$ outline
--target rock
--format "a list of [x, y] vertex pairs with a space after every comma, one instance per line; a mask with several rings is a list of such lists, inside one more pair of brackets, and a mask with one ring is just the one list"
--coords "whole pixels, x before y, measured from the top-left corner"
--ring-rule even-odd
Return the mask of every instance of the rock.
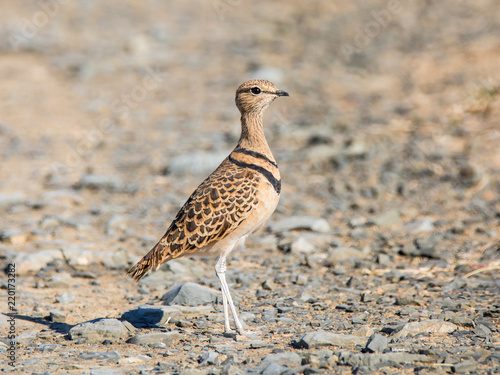
[[142, 334], [134, 335], [125, 342], [138, 345], [157, 344], [166, 343], [173, 340], [181, 337], [182, 335], [177, 331], [173, 331], [169, 332], [162, 332], [146, 334]]
[[38, 345], [35, 349], [44, 353], [49, 352], [53, 352], [58, 350], [63, 347], [61, 346], [63, 345], [53, 344], [40, 344], [42, 345]]
[[269, 355], [264, 357], [261, 364], [264, 368], [272, 364], [283, 365], [289, 368], [294, 368], [300, 366], [302, 361], [301, 357], [296, 353], [291, 352], [287, 353], [282, 353]]
[[400, 338], [405, 337], [409, 335], [413, 336], [419, 333], [425, 332], [432, 333], [449, 333], [455, 331], [458, 327], [454, 324], [440, 320], [426, 320], [424, 321], [407, 323], [402, 327], [398, 330], [394, 331], [391, 335], [392, 338]]
[[181, 175], [206, 174], [210, 173], [217, 168], [217, 167], [226, 157], [231, 151], [227, 150], [212, 152], [192, 152], [172, 158], [167, 170], [174, 175]]
[[346, 365], [355, 367], [362, 366], [367, 366], [371, 367], [383, 362], [393, 362], [399, 364], [403, 364], [417, 362], [435, 362], [435, 357], [420, 354], [400, 353], [395, 352], [378, 354], [366, 354], [347, 352], [342, 351], [338, 353], [339, 358], [338, 363], [340, 365]]
[[452, 280], [449, 284], [443, 287], [443, 292], [448, 292], [456, 290], [461, 289], [467, 286], [467, 280], [459, 277]]
[[221, 298], [219, 292], [213, 289], [196, 284], [197, 283], [187, 282], [173, 288], [163, 295], [162, 300], [165, 305], [172, 305], [174, 304], [192, 306], [213, 304], [219, 302]]
[[92, 375], [122, 375], [124, 374], [122, 370], [114, 368], [92, 368], [89, 374]]
[[25, 332], [21, 334], [17, 335], [15, 339], [17, 343], [23, 345], [27, 345], [37, 339], [37, 332], [33, 331], [28, 331], [30, 332]]
[[370, 219], [369, 222], [370, 223], [380, 227], [388, 227], [397, 225], [401, 223], [401, 218], [399, 212], [396, 210], [390, 210], [375, 216]]
[[335, 248], [329, 252], [328, 256], [327, 261], [333, 263], [347, 259], [352, 257], [361, 259], [366, 257], [367, 253], [366, 255], [363, 251], [353, 248], [343, 247], [337, 247], [339, 248]]
[[322, 331], [314, 331], [316, 332], [311, 332], [302, 337], [296, 346], [300, 348], [307, 348], [305, 349], [313, 348], [321, 346], [338, 346], [342, 348], [357, 345], [361, 345], [365, 346], [368, 340], [368, 338], [351, 335], [335, 334], [337, 333]]
[[284, 373], [289, 370], [288, 368], [279, 364], [275, 363], [271, 363], [264, 368], [260, 374], [265, 375], [280, 375]]
[[401, 296], [396, 296], [395, 303], [395, 305], [399, 306], [416, 305], [421, 305], [411, 296], [407, 295], [403, 295]]
[[43, 250], [33, 253], [18, 253], [9, 259], [9, 263], [13, 263], [16, 264], [16, 270], [17, 274], [21, 276], [29, 273], [38, 271], [49, 263], [57, 259], [63, 259], [62, 252], [59, 250]]
[[285, 231], [298, 230], [308, 230], [316, 232], [322, 232], [322, 233], [330, 231], [330, 227], [328, 223], [325, 219], [320, 218], [310, 217], [295, 216], [293, 217], [285, 218], [275, 223], [270, 226], [270, 230], [274, 233], [280, 233]]
[[367, 351], [372, 353], [377, 352], [383, 352], [388, 346], [388, 341], [386, 337], [379, 334], [374, 334], [372, 335], [371, 335], [365, 348]]
[[276, 289], [276, 285], [273, 280], [274, 279], [269, 279], [265, 281], [261, 284], [261, 285], [264, 290], [267, 290], [272, 291]]
[[79, 183], [77, 184], [76, 188], [84, 188], [94, 190], [105, 190], [113, 192], [120, 191], [123, 187], [123, 183], [118, 177], [114, 176], [96, 175], [92, 174], [88, 174], [83, 176]]
[[0, 209], [8, 209], [16, 205], [26, 204], [28, 203], [28, 199], [26, 197], [23, 193], [18, 192], [16, 193], [0, 193]]
[[56, 298], [56, 302], [63, 304], [70, 303], [74, 301], [75, 301], [75, 297], [72, 293], [68, 292], [66, 293], [64, 293], [57, 297]]
[[22, 230], [16, 229], [8, 229], [10, 230], [5, 230], [0, 233], [0, 242], [1, 242], [12, 245], [22, 245], [26, 243], [28, 239], [28, 234], [21, 231]]
[[129, 255], [127, 251], [123, 249], [115, 252], [110, 253], [111, 256], [106, 258], [102, 260], [103, 265], [111, 269], [125, 269], [129, 267]]
[[46, 286], [50, 288], [70, 288], [74, 283], [72, 276], [68, 273], [59, 273], [51, 276], [51, 278], [46, 282]]
[[218, 357], [219, 357], [218, 353], [217, 353], [213, 351], [208, 351], [206, 352], [205, 352], [199, 357], [198, 361], [200, 365], [200, 366], [209, 365], [218, 365]]
[[402, 230], [408, 233], [416, 234], [419, 233], [431, 231], [435, 230], [435, 228], [433, 224], [435, 220], [431, 218], [424, 218], [424, 219], [407, 223], [402, 227]]
[[64, 323], [66, 320], [66, 315], [58, 310], [51, 310], [48, 317], [48, 320], [52, 322], [57, 322]]
[[475, 373], [477, 370], [478, 364], [476, 361], [468, 360], [470, 361], [465, 361], [458, 364], [452, 366], [451, 369], [454, 373], [460, 373], [458, 374], [469, 373]]
[[123, 324], [118, 319], [109, 319], [105, 318], [103, 319], [98, 319], [82, 323], [79, 324], [70, 329], [69, 334], [71, 340], [83, 339], [87, 343], [100, 343], [105, 340], [110, 340], [112, 343], [125, 338], [128, 336], [129, 332]]
[[121, 357], [121, 355], [116, 351], [90, 351], [92, 352], [87, 352], [83, 353], [78, 356], [79, 359], [87, 360], [108, 361], [118, 361]]
[[127, 229], [128, 223], [127, 217], [123, 215], [115, 214], [108, 221], [106, 225], [106, 233], [111, 235], [117, 233], [125, 231]]
[[479, 337], [484, 338], [488, 338], [492, 335], [492, 331], [486, 326], [482, 324], [478, 324], [474, 329], [473, 332]]
[[450, 319], [450, 322], [459, 326], [468, 327], [473, 327], [474, 325], [474, 321], [471, 319], [467, 317], [463, 316], [458, 316]]
[[125, 320], [137, 327], [143, 327], [163, 325], [171, 319], [176, 320], [182, 320], [186, 316], [177, 308], [170, 306], [141, 305], [136, 309], [125, 312], [122, 316], [121, 319]]
[[313, 245], [307, 240], [303, 237], [298, 237], [296, 240], [291, 243], [290, 248], [291, 252], [294, 253], [311, 253], [315, 251], [316, 251], [316, 249], [314, 245]]

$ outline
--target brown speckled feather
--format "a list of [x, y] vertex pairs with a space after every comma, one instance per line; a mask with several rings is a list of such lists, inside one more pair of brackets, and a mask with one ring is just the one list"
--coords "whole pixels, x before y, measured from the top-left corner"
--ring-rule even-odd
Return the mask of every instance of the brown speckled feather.
[[165, 262], [179, 257], [196, 253], [210, 245], [223, 239], [236, 229], [250, 214], [257, 206], [259, 202], [257, 195], [261, 178], [259, 174], [249, 169], [240, 167], [225, 159], [219, 167], [198, 187], [183, 206], [162, 238], [146, 256], [127, 273], [138, 281], [150, 270], [155, 269]]

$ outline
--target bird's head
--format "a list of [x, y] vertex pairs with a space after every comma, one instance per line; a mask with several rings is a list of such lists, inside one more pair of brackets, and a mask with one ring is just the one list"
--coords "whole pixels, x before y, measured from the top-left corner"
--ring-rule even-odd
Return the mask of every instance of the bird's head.
[[272, 82], [265, 80], [249, 80], [239, 86], [236, 92], [236, 105], [242, 114], [250, 112], [256, 112], [260, 113], [268, 107], [270, 103], [280, 96], [289, 96], [289, 94], [282, 90], [278, 90]]

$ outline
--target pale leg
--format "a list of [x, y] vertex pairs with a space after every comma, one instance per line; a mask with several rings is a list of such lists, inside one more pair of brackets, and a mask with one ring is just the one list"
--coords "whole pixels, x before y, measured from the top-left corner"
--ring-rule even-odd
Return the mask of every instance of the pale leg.
[[226, 255], [221, 255], [217, 261], [215, 266], [215, 270], [216, 274], [219, 279], [221, 285], [221, 289], [223, 302], [223, 309], [225, 324], [225, 332], [231, 332], [229, 321], [229, 314], [228, 307], [229, 307], [233, 316], [236, 327], [236, 331], [242, 335], [246, 333], [237, 315], [236, 309], [233, 302], [228, 285], [227, 284], [225, 275], [226, 269]]

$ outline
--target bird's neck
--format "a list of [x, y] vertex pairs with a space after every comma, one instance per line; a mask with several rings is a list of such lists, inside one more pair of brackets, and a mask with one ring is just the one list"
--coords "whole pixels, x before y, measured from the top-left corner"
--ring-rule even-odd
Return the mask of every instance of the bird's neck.
[[264, 134], [262, 113], [249, 112], [242, 115], [241, 118], [241, 124], [242, 128], [241, 137], [238, 143], [237, 147], [243, 148], [258, 152], [267, 156], [274, 161], [274, 159]]

